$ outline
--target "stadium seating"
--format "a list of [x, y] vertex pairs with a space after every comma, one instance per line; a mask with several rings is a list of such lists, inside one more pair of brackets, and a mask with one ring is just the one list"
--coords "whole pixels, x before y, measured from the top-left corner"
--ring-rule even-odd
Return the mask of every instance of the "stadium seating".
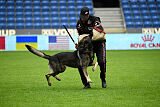
[[156, 28], [160, 27], [160, 0], [121, 0], [122, 7], [124, 15], [124, 16], [126, 23], [126, 27], [129, 28], [147, 28], [158, 27]]
[[87, 6], [90, 10], [90, 14], [94, 15], [93, 14], [93, 7], [92, 0], [0, 0], [0, 29], [45, 29], [59, 29], [63, 28], [63, 24], [67, 26], [69, 28], [75, 29], [76, 27], [77, 20], [79, 19], [79, 14], [82, 7]]

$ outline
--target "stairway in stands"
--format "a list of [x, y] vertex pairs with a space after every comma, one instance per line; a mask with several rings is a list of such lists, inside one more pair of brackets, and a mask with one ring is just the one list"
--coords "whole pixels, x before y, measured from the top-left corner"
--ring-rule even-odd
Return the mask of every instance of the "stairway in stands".
[[120, 8], [94, 8], [94, 10], [95, 14], [93, 15], [100, 17], [102, 22], [102, 26], [104, 27], [106, 33], [110, 34], [121, 33], [125, 33], [125, 26], [124, 24], [122, 15], [121, 10]]

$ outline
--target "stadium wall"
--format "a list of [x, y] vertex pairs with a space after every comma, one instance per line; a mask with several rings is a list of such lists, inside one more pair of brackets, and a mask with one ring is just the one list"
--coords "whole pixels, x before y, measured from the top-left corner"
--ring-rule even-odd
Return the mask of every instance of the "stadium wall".
[[[0, 50], [3, 51], [9, 51], [22, 50], [26, 50], [25, 45], [26, 44], [28, 44], [34, 47], [39, 50], [75, 50], [75, 47], [73, 43], [69, 37], [67, 36], [69, 35], [54, 35], [50, 36], [42, 35], [15, 35], [13, 36], [0, 36]], [[131, 50], [155, 49], [160, 49], [160, 35], [156, 34], [107, 34], [106, 37], [106, 49], [109, 50]], [[73, 38], [77, 43], [77, 39], [78, 35], [72, 35]]]
[[[65, 30], [66, 29], [58, 29], [60, 30], [52, 29], [50, 30], [44, 29], [40, 30], [23, 30], [25, 31], [19, 30], [0, 30], [0, 51], [11, 51], [22, 50], [26, 50], [25, 45], [26, 44], [28, 44], [34, 47], [39, 50], [75, 50], [75, 47], [72, 41], [69, 37]], [[134, 50], [153, 49], [160, 49], [160, 29], [144, 29], [143, 28], [142, 33], [132, 34], [106, 34], [106, 49], [109, 50]], [[78, 35], [77, 34], [76, 29], [69, 29], [69, 31], [71, 34], [74, 40], [77, 42]]]

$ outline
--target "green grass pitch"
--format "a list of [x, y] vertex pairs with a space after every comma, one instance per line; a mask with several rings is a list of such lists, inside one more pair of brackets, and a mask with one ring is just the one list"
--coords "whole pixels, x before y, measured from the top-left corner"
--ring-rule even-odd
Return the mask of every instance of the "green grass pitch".
[[[19, 51], [7, 52], [1, 51], [0, 54], [0, 107], [9, 107], [13, 106], [18, 107], [160, 107], [160, 50], [130, 50], [126, 51], [107, 51], [107, 67], [106, 78], [108, 87], [105, 89], [101, 89], [101, 82], [99, 77], [100, 73], [99, 66], [95, 72], [91, 71], [92, 67], [88, 67], [88, 72], [93, 82], [91, 85], [92, 89], [82, 89], [83, 86], [81, 82], [80, 76], [77, 69], [71, 68], [68, 67], [65, 72], [58, 75], [61, 79], [60, 83], [57, 79], [51, 77], [51, 81], [52, 85], [50, 88], [48, 85], [45, 76], [46, 73], [49, 73], [47, 60], [34, 55], [27, 51]], [[61, 51], [43, 51], [50, 55], [56, 54], [56, 53]]]

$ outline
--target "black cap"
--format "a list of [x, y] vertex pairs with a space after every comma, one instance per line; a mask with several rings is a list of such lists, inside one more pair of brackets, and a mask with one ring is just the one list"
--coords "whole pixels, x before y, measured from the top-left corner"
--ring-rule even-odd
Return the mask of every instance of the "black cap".
[[89, 8], [87, 7], [83, 7], [81, 10], [80, 14], [80, 18], [88, 18], [89, 12]]

